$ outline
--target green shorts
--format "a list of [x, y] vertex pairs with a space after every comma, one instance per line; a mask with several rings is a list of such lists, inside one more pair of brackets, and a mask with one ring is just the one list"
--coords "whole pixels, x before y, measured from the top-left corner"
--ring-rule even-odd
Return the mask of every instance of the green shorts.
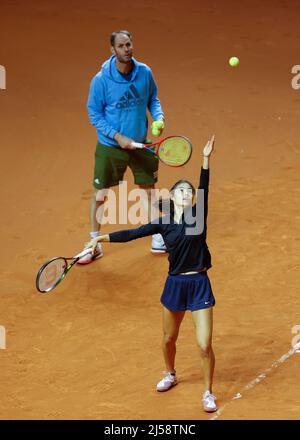
[[138, 185], [151, 185], [157, 182], [158, 166], [158, 157], [151, 152], [144, 150], [126, 150], [119, 147], [108, 147], [98, 142], [96, 146], [94, 174], [93, 186], [97, 189], [109, 188], [118, 184], [123, 178], [128, 165], [134, 176], [134, 183]]

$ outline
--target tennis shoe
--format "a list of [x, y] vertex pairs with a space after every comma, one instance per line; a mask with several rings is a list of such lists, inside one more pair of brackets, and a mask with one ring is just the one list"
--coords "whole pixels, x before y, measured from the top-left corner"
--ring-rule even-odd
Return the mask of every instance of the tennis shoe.
[[217, 411], [218, 408], [215, 402], [216, 398], [208, 389], [203, 395], [202, 404], [203, 402], [203, 407], [204, 411], [209, 412], [213, 412]]
[[158, 383], [156, 389], [160, 392], [166, 391], [168, 390], [177, 384], [177, 380], [176, 373], [164, 372], [164, 376], [162, 380]]
[[103, 255], [102, 246], [99, 242], [96, 247], [94, 255], [92, 253], [92, 247], [90, 253], [88, 253], [82, 257], [78, 260], [77, 264], [88, 264], [102, 257]]
[[152, 234], [151, 252], [154, 253], [166, 253], [167, 251], [167, 249], [162, 236], [161, 234], [154, 234], [153, 236]]

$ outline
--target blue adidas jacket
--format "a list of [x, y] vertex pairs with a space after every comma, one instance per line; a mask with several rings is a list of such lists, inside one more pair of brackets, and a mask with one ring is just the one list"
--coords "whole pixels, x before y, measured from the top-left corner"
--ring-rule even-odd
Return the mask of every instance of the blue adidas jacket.
[[90, 121], [96, 128], [99, 142], [108, 146], [115, 146], [119, 144], [113, 139], [116, 132], [131, 138], [137, 142], [142, 142], [146, 139], [148, 126], [147, 113], [147, 109], [149, 110], [153, 119], [155, 120], [164, 118], [164, 114], [159, 100], [157, 96], [157, 87], [153, 77], [151, 69], [145, 64], [139, 62], [132, 57], [133, 66], [130, 81], [117, 70], [115, 59], [115, 54], [102, 65], [102, 69], [95, 75], [91, 82], [87, 106]]

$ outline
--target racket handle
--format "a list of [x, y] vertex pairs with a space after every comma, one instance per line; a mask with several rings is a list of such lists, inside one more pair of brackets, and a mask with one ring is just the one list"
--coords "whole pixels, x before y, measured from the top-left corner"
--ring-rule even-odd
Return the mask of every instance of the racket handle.
[[142, 143], [135, 142], [131, 142], [131, 146], [135, 148], [144, 148], [144, 144]]
[[91, 248], [87, 248], [89, 249], [85, 249], [81, 252], [73, 257], [74, 258], [78, 258], [82, 257], [91, 252]]

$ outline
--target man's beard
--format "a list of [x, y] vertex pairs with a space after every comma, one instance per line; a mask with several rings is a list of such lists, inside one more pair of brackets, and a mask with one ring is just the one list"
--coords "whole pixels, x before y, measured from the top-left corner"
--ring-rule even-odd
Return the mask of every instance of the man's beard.
[[126, 59], [123, 57], [117, 57], [117, 58], [120, 63], [127, 64], [132, 61], [132, 55], [130, 55], [130, 58]]

